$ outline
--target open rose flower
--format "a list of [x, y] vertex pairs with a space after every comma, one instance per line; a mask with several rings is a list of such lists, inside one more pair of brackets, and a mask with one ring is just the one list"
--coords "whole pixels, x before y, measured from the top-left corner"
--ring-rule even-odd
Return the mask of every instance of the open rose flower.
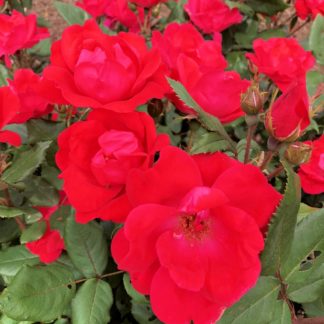
[[266, 75], [283, 91], [287, 89], [293, 82], [304, 82], [307, 71], [313, 67], [315, 63], [315, 59], [310, 51], [305, 51], [299, 44], [296, 39], [290, 38], [272, 38], [268, 40], [258, 39], [253, 42], [254, 54], [250, 53], [246, 54], [247, 58], [258, 68], [259, 72]]
[[26, 48], [30, 48], [36, 44], [41, 40], [50, 36], [48, 32], [47, 28], [41, 28], [37, 27], [37, 19], [36, 15], [32, 14], [25, 16], [21, 13], [17, 11], [13, 10], [12, 15], [0, 14], [0, 58], [4, 56], [5, 61], [8, 66], [12, 66], [9, 57], [19, 50]]
[[44, 76], [55, 84], [61, 91], [63, 96], [70, 104], [80, 107], [103, 108], [120, 112], [127, 112], [135, 110], [138, 106], [153, 98], [162, 98], [167, 88], [160, 57], [156, 50], [148, 50], [143, 37], [132, 33], [121, 33], [115, 36], [111, 36], [104, 34], [94, 20], [89, 20], [82, 26], [76, 25], [69, 27], [63, 32], [62, 39], [52, 44], [51, 63], [44, 71]]
[[12, 131], [8, 130], [3, 130], [4, 127], [12, 122], [12, 121], [19, 113], [20, 107], [20, 103], [18, 98], [9, 87], [5, 86], [6, 87], [0, 87], [0, 142], [4, 142], [14, 146], [18, 146], [21, 144], [21, 140], [20, 136], [16, 133]]
[[280, 141], [292, 142], [299, 138], [304, 130], [310, 125], [310, 116], [308, 96], [305, 83], [300, 83], [293, 85], [279, 97], [269, 109], [266, 114], [265, 125], [271, 136]]
[[[213, 70], [203, 74], [199, 65], [192, 59], [183, 55], [179, 60], [179, 80], [186, 88], [190, 94], [201, 107], [205, 111], [219, 118], [222, 123], [228, 123], [245, 114], [241, 108], [241, 94], [245, 92], [250, 85], [249, 81], [240, 78], [240, 76], [237, 72], [231, 71], [223, 71]], [[185, 113], [194, 115], [196, 114], [193, 110], [186, 106], [175, 95], [170, 97], [178, 109]]]
[[[320, 138], [312, 142], [312, 151], [311, 157], [308, 162], [301, 165], [298, 173], [300, 177], [303, 190], [307, 193], [312, 194], [319, 194], [324, 193], [324, 134]], [[310, 144], [311, 142], [306, 142]]]
[[235, 24], [239, 24], [243, 18], [239, 12], [238, 8], [230, 9], [229, 6], [222, 0], [189, 0], [185, 7], [184, 7], [189, 16], [191, 21], [205, 33], [211, 33], [220, 32]]
[[295, 5], [297, 16], [304, 20], [305, 19], [310, 16], [311, 16], [312, 19], [315, 19], [318, 13], [319, 14], [324, 15], [324, 1], [322, 0], [296, 0]]
[[104, 15], [109, 2], [112, 2], [109, 0], [82, 0], [76, 2], [76, 5], [81, 8], [88, 12], [92, 17], [96, 18]]
[[95, 218], [120, 222], [125, 219], [130, 207], [125, 191], [125, 185], [129, 172], [133, 169], [147, 169], [153, 164], [155, 153], [169, 143], [167, 135], [157, 135], [154, 122], [147, 114], [136, 112], [125, 114], [120, 114], [104, 110], [98, 110], [91, 113], [86, 121], [76, 123], [61, 133], [58, 139], [59, 149], [56, 159], [58, 165], [62, 172], [61, 177], [64, 181], [64, 189], [71, 204], [76, 210], [76, 220], [84, 224]]
[[205, 40], [193, 25], [189, 23], [180, 24], [176, 23], [171, 23], [166, 28], [163, 34], [158, 31], [153, 31], [152, 42], [153, 48], [158, 49], [164, 62], [170, 70], [170, 77], [177, 80], [179, 79], [181, 65], [180, 61], [182, 56], [185, 56], [191, 59], [199, 65], [201, 71], [206, 72], [212, 70], [225, 70], [227, 63], [222, 53], [221, 36], [216, 34], [214, 40]]
[[31, 118], [36, 118], [49, 113], [52, 109], [47, 99], [43, 97], [42, 92], [42, 86], [43, 78], [35, 73], [30, 69], [20, 69], [15, 72], [13, 80], [8, 80], [11, 90], [18, 96], [20, 103], [19, 115], [18, 113], [12, 120], [13, 123], [23, 123]]
[[130, 201], [135, 207], [128, 216], [124, 226], [115, 236], [112, 243], [112, 254], [119, 268], [129, 272], [134, 287], [141, 293], [149, 295], [153, 311], [162, 322], [170, 324], [214, 323], [222, 314], [226, 308], [230, 306], [249, 290], [257, 281], [261, 268], [259, 257], [264, 245], [261, 229], [265, 228], [281, 197], [268, 183], [267, 180], [257, 167], [243, 164], [222, 153], [189, 156], [186, 152], [174, 147], [169, 147], [162, 150], [158, 161], [152, 169], [145, 171], [135, 170], [130, 174], [127, 189]]

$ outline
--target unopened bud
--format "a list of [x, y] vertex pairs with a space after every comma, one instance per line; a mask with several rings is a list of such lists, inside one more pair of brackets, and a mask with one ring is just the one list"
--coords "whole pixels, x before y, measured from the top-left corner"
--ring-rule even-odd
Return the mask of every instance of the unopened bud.
[[305, 143], [301, 142], [294, 142], [296, 143], [291, 143], [287, 148], [285, 152], [285, 157], [290, 164], [299, 165], [308, 162], [311, 156], [312, 150], [312, 145], [310, 144]]
[[241, 106], [244, 112], [249, 115], [256, 115], [261, 112], [262, 112], [263, 108], [264, 98], [264, 93], [260, 92], [259, 87], [256, 85], [251, 85], [246, 92], [241, 95]]

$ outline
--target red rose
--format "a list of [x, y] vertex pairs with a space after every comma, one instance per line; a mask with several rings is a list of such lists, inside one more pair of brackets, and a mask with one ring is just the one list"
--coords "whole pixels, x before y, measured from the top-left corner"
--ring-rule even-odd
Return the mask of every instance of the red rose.
[[307, 193], [312, 194], [320, 194], [324, 192], [324, 134], [319, 139], [315, 140], [312, 144], [313, 148], [310, 160], [308, 162], [301, 165], [298, 173], [300, 177], [303, 190]]
[[[242, 80], [237, 72], [231, 71], [219, 71], [215, 70], [206, 73], [202, 73], [198, 64], [193, 60], [187, 57], [183, 56], [178, 61], [180, 81], [186, 88], [191, 95], [201, 107], [201, 108], [220, 119], [221, 123], [227, 123], [232, 121], [245, 114], [241, 108], [241, 94], [245, 92], [251, 83], [246, 80]], [[194, 111], [185, 105], [174, 95], [171, 99], [175, 104], [178, 109], [186, 113], [195, 115]]]
[[8, 143], [14, 146], [19, 146], [21, 143], [21, 139], [19, 135], [11, 131], [2, 129], [7, 125], [10, 124], [12, 120], [16, 117], [20, 109], [20, 105], [18, 97], [15, 95], [9, 87], [5, 86], [6, 87], [0, 87], [0, 142]]
[[46, 38], [50, 36], [48, 32], [47, 28], [37, 28], [37, 19], [36, 15], [30, 14], [32, 15], [25, 16], [21, 13], [17, 11], [13, 10], [12, 15], [0, 14], [0, 59], [3, 55], [6, 63], [9, 67], [11, 64], [9, 56], [21, 49], [33, 47], [36, 44], [42, 39]]
[[170, 70], [170, 77], [177, 80], [179, 79], [180, 60], [182, 56], [186, 56], [196, 62], [202, 72], [206, 72], [212, 70], [222, 70], [226, 68], [227, 63], [222, 53], [221, 37], [219, 37], [213, 40], [205, 40], [193, 25], [189, 23], [182, 24], [172, 23], [165, 28], [163, 35], [158, 31], [153, 31], [152, 42], [153, 48], [158, 49], [164, 62]]
[[191, 156], [176, 147], [169, 147], [162, 150], [159, 159], [152, 169], [145, 171], [135, 170], [130, 174], [127, 189], [129, 199], [135, 207], [127, 217], [124, 227], [117, 233], [112, 242], [112, 254], [118, 265], [118, 268], [129, 272], [134, 286], [142, 294], [149, 294], [153, 311], [161, 321], [167, 324], [193, 323], [211, 323], [216, 321], [227, 307], [232, 305], [256, 283], [261, 269], [259, 254], [263, 247], [263, 237], [260, 229], [266, 226], [281, 197], [268, 183], [267, 180], [257, 167], [243, 164], [222, 153]]
[[4, 4], [4, 0], [0, 0], [0, 6], [3, 6]]
[[76, 5], [86, 11], [95, 18], [102, 16], [105, 14], [106, 7], [108, 6], [109, 0], [82, 0], [76, 2]]
[[58, 139], [59, 149], [56, 158], [57, 163], [62, 172], [61, 176], [64, 181], [64, 189], [71, 203], [76, 210], [76, 220], [84, 224], [95, 218], [122, 222], [125, 218], [129, 210], [129, 203], [125, 193], [125, 185], [130, 169], [146, 169], [152, 165], [155, 153], [162, 147], [168, 144], [168, 137], [164, 135], [156, 135], [154, 122], [147, 114], [136, 112], [125, 114], [120, 114], [104, 110], [98, 110], [91, 113], [86, 121], [76, 123], [61, 133]]
[[241, 22], [243, 18], [239, 12], [238, 8], [230, 9], [228, 6], [223, 0], [189, 0], [185, 7], [184, 7], [190, 18], [196, 26], [198, 26], [203, 32], [208, 33], [220, 32], [226, 29], [232, 25], [237, 24]]
[[310, 117], [309, 104], [306, 86], [303, 82], [299, 84], [293, 85], [279, 97], [269, 109], [266, 114], [265, 125], [269, 133], [275, 138], [280, 141], [286, 141], [290, 142], [294, 141], [299, 137], [300, 137], [305, 128], [309, 126], [310, 122]]
[[15, 71], [14, 80], [8, 80], [11, 89], [17, 96], [19, 98], [20, 104], [19, 114], [14, 117], [12, 121], [14, 123], [23, 123], [31, 118], [36, 118], [49, 113], [52, 109], [47, 99], [42, 96], [42, 86], [43, 78], [34, 73], [31, 69], [20, 69]]
[[295, 39], [291, 38], [290, 39], [284, 38], [273, 38], [268, 40], [258, 39], [253, 42], [253, 46], [255, 54], [250, 53], [246, 54], [247, 58], [250, 59], [253, 64], [255, 64], [260, 72], [266, 75], [283, 91], [287, 89], [293, 81], [305, 82], [306, 72], [313, 67], [315, 63], [315, 59], [311, 53], [311, 52], [304, 50]]
[[105, 11], [106, 18], [105, 25], [112, 29], [116, 22], [119, 22], [133, 32], [138, 32], [140, 29], [140, 23], [143, 24], [144, 22], [144, 8], [138, 8], [137, 16], [130, 8], [129, 9], [128, 0], [117, 0], [113, 1], [110, 1]]
[[139, 6], [148, 8], [151, 7], [152, 7], [158, 4], [159, 3], [167, 1], [168, 0], [131, 0], [129, 1]]
[[319, 14], [324, 15], [324, 1], [322, 0], [296, 0], [295, 5], [297, 16], [304, 20], [305, 19], [309, 16], [311, 16], [313, 20], [314, 19], [316, 18], [317, 14]]
[[81, 107], [102, 108], [120, 112], [127, 112], [132, 111], [140, 105], [153, 98], [162, 98], [166, 88], [166, 83], [160, 57], [155, 50], [149, 51], [146, 46], [144, 38], [138, 35], [130, 33], [121, 33], [116, 36], [110, 36], [103, 33], [94, 20], [88, 20], [84, 26], [74, 25], [66, 29], [63, 33], [62, 39], [52, 44], [51, 65], [44, 70], [44, 76], [61, 89], [63, 97], [72, 105]]

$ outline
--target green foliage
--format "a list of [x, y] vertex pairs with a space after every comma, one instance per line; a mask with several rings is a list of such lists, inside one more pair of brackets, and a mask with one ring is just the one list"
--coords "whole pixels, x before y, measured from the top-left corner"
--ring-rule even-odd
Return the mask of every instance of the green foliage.
[[113, 303], [113, 296], [112, 291], [110, 285], [106, 282], [102, 280], [98, 279], [89, 279], [84, 283], [78, 291], [72, 303], [72, 324], [105, 324], [110, 322], [110, 318], [109, 311]]
[[245, 0], [247, 1], [245, 3], [249, 6], [256, 12], [267, 14], [269, 16], [271, 16], [281, 11], [289, 7], [288, 6], [283, 0], [266, 0], [268, 1], [260, 0]]
[[7, 69], [4, 65], [0, 64], [0, 86], [4, 86], [8, 84], [7, 80], [9, 77], [9, 73]]
[[76, 223], [73, 217], [69, 217], [66, 222], [64, 237], [66, 249], [74, 265], [88, 278], [93, 278], [103, 273], [107, 265], [108, 259], [108, 248], [106, 239], [104, 235], [103, 228], [95, 222], [93, 222], [86, 224], [82, 224]]
[[86, 20], [90, 18], [90, 16], [85, 11], [78, 7], [72, 4], [65, 3], [56, 1], [54, 4], [55, 7], [59, 13], [63, 18], [69, 25], [80, 24], [78, 25], [83, 25]]
[[294, 231], [296, 225], [301, 196], [300, 182], [299, 177], [293, 170], [291, 166], [286, 162], [282, 161], [287, 174], [287, 183], [284, 196], [279, 205], [273, 218], [267, 235], [265, 248], [262, 254], [262, 264], [263, 268], [262, 273], [265, 275], [275, 275], [282, 265], [290, 253]]
[[[257, 324], [273, 323], [278, 313], [278, 308], [282, 307], [283, 301], [277, 299], [280, 289], [280, 283], [275, 277], [260, 277], [255, 287], [251, 290], [239, 301], [233, 306], [227, 310], [225, 312], [218, 324], [248, 324], [252, 323]], [[286, 324], [291, 322], [281, 322]]]
[[20, 238], [20, 242], [23, 244], [29, 242], [37, 240], [42, 237], [46, 230], [47, 226], [45, 221], [40, 221], [33, 224], [22, 232], [22, 234]]
[[23, 321], [51, 321], [62, 315], [73, 297], [75, 293], [75, 286], [72, 273], [66, 268], [60, 265], [51, 265], [44, 267], [37, 267], [23, 266], [22, 268], [14, 278], [8, 288], [2, 294], [0, 298], [0, 307], [4, 314], [13, 319]]
[[10, 247], [3, 251], [0, 251], [0, 275], [7, 276], [15, 276], [21, 268], [25, 265], [34, 265], [39, 263], [39, 259], [38, 256], [32, 254], [22, 245]]
[[49, 140], [44, 142], [39, 142], [33, 147], [29, 150], [21, 152], [18, 156], [13, 162], [11, 166], [3, 173], [2, 177], [2, 181], [3, 181], [9, 184], [13, 184], [23, 180], [28, 176], [31, 175], [42, 162], [45, 157], [46, 150], [48, 149], [51, 143]]
[[319, 64], [324, 65], [324, 17], [321, 15], [319, 13], [313, 23], [311, 30], [309, 41], [309, 44], [310, 48], [314, 53]]

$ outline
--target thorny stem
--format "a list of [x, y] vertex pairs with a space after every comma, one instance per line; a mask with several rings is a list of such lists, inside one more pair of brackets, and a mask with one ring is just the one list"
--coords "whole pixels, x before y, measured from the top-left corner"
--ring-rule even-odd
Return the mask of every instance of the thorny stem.
[[86, 281], [90, 279], [101, 279], [117, 275], [124, 273], [124, 271], [118, 271], [110, 273], [109, 273], [99, 276], [95, 278], [86, 278], [74, 281], [75, 284], [81, 283]]

